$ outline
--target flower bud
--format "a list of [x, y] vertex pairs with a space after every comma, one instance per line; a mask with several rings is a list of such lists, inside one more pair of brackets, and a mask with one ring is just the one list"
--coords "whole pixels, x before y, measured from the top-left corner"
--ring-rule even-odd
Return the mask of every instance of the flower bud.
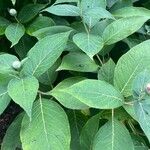
[[150, 94], [150, 84], [149, 82], [146, 86], [146, 90], [147, 94]]
[[21, 62], [17, 60], [13, 62], [12, 67], [15, 69], [20, 69], [21, 65]]
[[16, 16], [17, 15], [17, 11], [14, 9], [9, 9], [9, 14], [12, 16]]

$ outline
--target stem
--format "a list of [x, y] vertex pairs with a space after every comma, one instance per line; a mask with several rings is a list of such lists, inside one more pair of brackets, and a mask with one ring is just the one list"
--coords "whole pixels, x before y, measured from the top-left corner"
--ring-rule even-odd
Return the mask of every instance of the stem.
[[137, 134], [136, 130], [132, 122], [129, 120], [128, 123], [130, 127], [134, 134]]
[[39, 90], [38, 91], [39, 95], [45, 95], [49, 96], [51, 94], [43, 92]]
[[98, 59], [102, 67], [103, 63], [98, 54], [96, 56]]

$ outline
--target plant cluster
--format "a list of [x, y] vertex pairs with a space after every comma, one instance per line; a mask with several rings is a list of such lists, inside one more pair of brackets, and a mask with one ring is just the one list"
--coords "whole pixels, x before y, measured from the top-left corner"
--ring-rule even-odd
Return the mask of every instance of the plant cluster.
[[0, 63], [0, 115], [4, 113], [11, 101], [15, 102], [22, 110], [9, 127], [3, 139], [1, 146], [1, 150], [14, 150], [18, 149], [29, 150], [148, 150], [150, 138], [150, 39], [150, 2], [146, 0], [32, 0], [0, 0], [0, 42], [1, 46]]

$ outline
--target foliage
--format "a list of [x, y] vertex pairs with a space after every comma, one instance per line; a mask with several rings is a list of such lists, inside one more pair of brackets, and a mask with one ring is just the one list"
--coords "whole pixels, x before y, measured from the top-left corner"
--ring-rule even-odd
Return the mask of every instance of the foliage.
[[111, 150], [148, 150], [150, 147], [150, 51], [150, 3], [145, 0], [31, 0], [0, 0], [0, 42], [1, 46], [0, 63], [0, 116], [5, 110], [12, 100], [23, 109], [14, 120], [8, 129], [1, 145], [1, 150], [14, 150], [18, 149], [29, 150]]

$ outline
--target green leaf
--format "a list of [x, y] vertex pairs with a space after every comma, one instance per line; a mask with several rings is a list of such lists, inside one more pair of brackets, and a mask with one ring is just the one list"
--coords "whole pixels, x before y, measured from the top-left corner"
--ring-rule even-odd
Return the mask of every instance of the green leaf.
[[42, 16], [40, 16], [38, 17], [29, 24], [26, 30], [28, 31], [26, 31], [29, 35], [33, 35], [31, 34], [37, 31], [46, 27], [49, 27], [55, 25], [54, 21], [50, 18], [48, 17]]
[[150, 104], [146, 104], [145, 102], [135, 102], [134, 104], [135, 112], [137, 117], [138, 123], [139, 123], [141, 127], [148, 139], [150, 142]]
[[89, 1], [85, 0], [82, 0], [81, 3], [81, 7], [83, 11], [87, 11], [89, 9], [99, 7], [106, 8], [106, 0], [87, 0]]
[[134, 99], [138, 101], [149, 98], [149, 96], [146, 90], [147, 83], [148, 85], [150, 82], [150, 72], [147, 70], [143, 70], [145, 71], [140, 72], [135, 78], [133, 81], [132, 86], [133, 95]]
[[2, 17], [0, 17], [0, 35], [6, 34], [5, 33], [5, 29], [9, 26], [10, 22], [6, 19]]
[[46, 85], [50, 85], [56, 80], [58, 73], [56, 70], [59, 66], [61, 62], [61, 61], [59, 58], [46, 72], [39, 77], [39, 82], [45, 84]]
[[114, 118], [112, 118], [112, 121], [109, 121], [100, 128], [95, 137], [93, 144], [93, 149], [91, 150], [99, 150], [100, 147], [103, 150], [134, 150], [134, 146], [130, 135], [128, 131], [125, 126], [116, 119]]
[[73, 39], [74, 43], [83, 51], [91, 58], [101, 50], [103, 46], [103, 41], [101, 37], [96, 35], [83, 33], [79, 33], [75, 35], [74, 34]]
[[36, 97], [39, 86], [38, 81], [37, 79], [31, 76], [31, 77], [20, 78], [16, 78], [11, 80], [8, 85], [8, 93], [15, 103], [19, 104], [26, 112], [30, 118], [31, 120], [32, 106], [34, 101]]
[[129, 17], [127, 18], [123, 18], [115, 21], [108, 25], [105, 29], [103, 33], [103, 37], [105, 44], [105, 45], [109, 45], [117, 42], [122, 40], [135, 32], [142, 27], [142, 25], [150, 18], [146, 17]]
[[106, 61], [105, 65], [104, 63], [98, 72], [98, 78], [99, 80], [103, 80], [111, 84], [113, 84], [114, 75], [115, 65], [114, 61], [111, 59], [109, 59], [107, 63]]
[[87, 120], [87, 116], [86, 116], [82, 113], [80, 112], [82, 111], [68, 110], [67, 113], [69, 120], [70, 127], [71, 133], [71, 147], [70, 145], [71, 150], [78, 150], [76, 149], [80, 150], [81, 149], [80, 146], [80, 137], [79, 139], [81, 131], [83, 127]]
[[101, 7], [95, 7], [97, 8], [93, 8], [89, 9], [83, 13], [83, 20], [89, 27], [90, 28], [94, 27], [99, 21], [101, 19], [107, 18], [111, 19], [115, 19], [114, 18], [111, 14], [112, 13], [110, 13], [105, 9]]
[[31, 123], [29, 119], [26, 115], [23, 119], [21, 131], [21, 138], [22, 146], [24, 150], [34, 150], [32, 149], [41, 150], [50, 150], [50, 149], [54, 150], [58, 150], [62, 149], [66, 150], [70, 150], [70, 142], [71, 138], [69, 124], [67, 116], [62, 108], [55, 102], [50, 100], [44, 99], [40, 99], [34, 103], [32, 116], [32, 120]]
[[[110, 109], [118, 107], [123, 105], [124, 101], [122, 96], [118, 90], [117, 90], [111, 85], [103, 81], [97, 80], [88, 79], [81, 81], [63, 89], [60, 89], [61, 92], [68, 94], [75, 98], [75, 100], [84, 104], [85, 104], [90, 107], [101, 109]], [[53, 90], [52, 93], [53, 95]]]
[[66, 4], [63, 4], [59, 5], [54, 5], [47, 8], [42, 11], [46, 11], [55, 15], [62, 16], [80, 16], [80, 10], [77, 6]]
[[11, 124], [7, 130], [5, 135], [3, 141], [2, 145], [1, 150], [16, 150], [17, 148], [21, 148], [20, 134], [21, 124], [24, 113], [20, 113], [22, 114], [19, 114]]
[[81, 72], [95, 72], [97, 71], [99, 66], [84, 53], [80, 52], [70, 52], [70, 53], [63, 57], [62, 62], [58, 69], [56, 70], [69, 70]]
[[19, 13], [17, 19], [18, 17], [19, 22], [24, 23], [26, 23], [33, 19], [40, 11], [41, 10], [47, 5], [41, 4], [27, 4], [29, 5], [25, 5], [21, 10]]
[[49, 94], [56, 98], [62, 105], [68, 108], [73, 109], [85, 109], [89, 108], [89, 107], [79, 100], [72, 95], [68, 93], [65, 92], [65, 88], [66, 89], [79, 82], [85, 79], [86, 78], [77, 77], [74, 77], [66, 79], [65, 80], [61, 82], [51, 91], [50, 92]]
[[7, 89], [7, 85], [0, 85], [0, 115], [1, 115], [9, 104], [11, 100], [11, 99], [8, 94]]
[[51, 26], [53, 27], [48, 27], [40, 29], [32, 33], [32, 35], [36, 37], [36, 38], [40, 40], [41, 39], [47, 36], [49, 36], [55, 34], [62, 33], [63, 32], [67, 32], [73, 30], [73, 29], [67, 26]]
[[[33, 75], [36, 77], [38, 77], [48, 70], [55, 62], [61, 54], [65, 47], [69, 36], [70, 32], [65, 32], [67, 33], [62, 33], [53, 35], [51, 36], [47, 36], [36, 43], [34, 47], [29, 51], [28, 55], [27, 60], [23, 66], [21, 73], [23, 75]], [[49, 45], [50, 42], [50, 47]]]
[[56, 0], [55, 4], [63, 3], [67, 3], [78, 2], [80, 0]]
[[147, 9], [142, 7], [124, 7], [122, 8], [117, 10], [112, 13], [114, 16], [115, 17], [120, 17], [118, 18], [123, 17], [131, 17], [135, 16], [148, 17], [150, 18], [150, 10]]
[[5, 33], [6, 36], [9, 41], [11, 41], [12, 45], [10, 46], [12, 47], [18, 43], [21, 38], [24, 34], [25, 33], [25, 29], [23, 25], [18, 23], [13, 23], [11, 24], [6, 28]]
[[95, 136], [98, 131], [99, 127], [100, 114], [98, 114], [94, 116], [89, 119], [82, 129], [80, 136], [80, 140], [81, 148], [83, 150], [87, 150], [92, 149], [93, 141]]
[[131, 96], [132, 94], [132, 83], [137, 74], [138, 74], [146, 69], [150, 69], [149, 65], [150, 63], [150, 50], [149, 52], [150, 46], [150, 40], [147, 40], [129, 50], [127, 53], [120, 58], [116, 66], [114, 76], [114, 84], [121, 92], [125, 97]]

